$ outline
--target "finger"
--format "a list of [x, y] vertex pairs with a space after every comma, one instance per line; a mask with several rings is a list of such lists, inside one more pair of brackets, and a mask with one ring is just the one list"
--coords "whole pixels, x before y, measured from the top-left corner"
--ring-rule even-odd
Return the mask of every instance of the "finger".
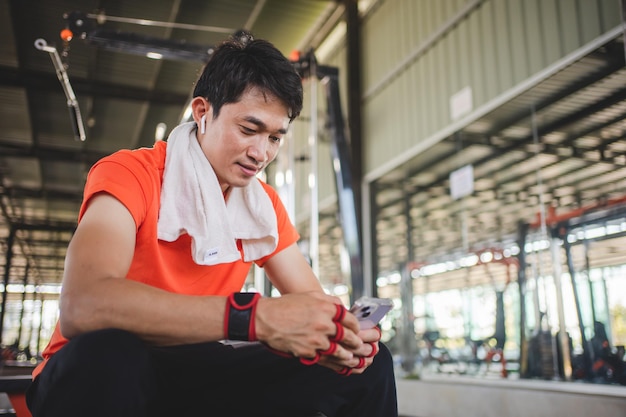
[[380, 341], [382, 337], [382, 331], [380, 327], [376, 326], [373, 329], [377, 331], [378, 335], [377, 339], [376, 340], [376, 341]]
[[375, 328], [365, 329], [361, 330], [358, 334], [361, 339], [366, 343], [371, 342], [376, 342], [380, 341], [381, 337], [381, 330], [377, 327], [373, 327]]
[[334, 322], [336, 327], [334, 335], [328, 338], [333, 342], [339, 343], [343, 346], [350, 350], [355, 352], [363, 346], [363, 341], [358, 334], [354, 332], [352, 328], [344, 326], [344, 322], [349, 321], [349, 316], [355, 317], [354, 316], [347, 314], [347, 309], [345, 314], [343, 322]]
[[361, 374], [365, 372], [367, 367], [370, 365], [366, 363], [363, 367], [364, 368], [351, 368], [352, 370], [351, 374]]
[[341, 321], [340, 321], [343, 326], [351, 330], [355, 333], [359, 333], [360, 329], [360, 326], [358, 320], [355, 315], [348, 310], [346, 310], [346, 312], [344, 316]]
[[345, 332], [344, 328], [339, 322], [335, 322], [336, 328], [336, 330], [335, 335], [329, 338], [331, 342], [339, 342], [343, 340]]
[[335, 316], [333, 317], [333, 321], [337, 322], [341, 322], [344, 318], [346, 315], [347, 309], [341, 304], [336, 304], [336, 308], [337, 310]]
[[344, 366], [344, 367], [336, 371], [339, 374], [343, 376], [348, 376], [353, 372], [352, 368], [350, 368], [346, 366]]
[[351, 367], [359, 362], [355, 358], [347, 359], [340, 359], [333, 355], [322, 355], [318, 364], [326, 367], [334, 371], [337, 371], [344, 367], [353, 368]]
[[316, 364], [319, 362], [321, 356], [320, 353], [316, 353], [314, 357], [312, 358], [308, 358], [300, 357], [299, 359], [301, 363], [308, 366]]
[[378, 342], [366, 342], [360, 347], [352, 351], [355, 357], [364, 357], [369, 358], [373, 357], [378, 353], [379, 349]]
[[370, 358], [375, 356], [378, 352], [378, 344], [373, 342], [369, 342], [368, 344], [370, 345], [372, 349], [371, 351], [366, 357]]
[[338, 345], [336, 342], [332, 341], [330, 342], [330, 346], [328, 349], [320, 351], [318, 352], [322, 355], [328, 355], [326, 356], [332, 355], [335, 353], [338, 347]]
[[346, 327], [343, 327], [343, 334], [341, 335], [341, 339], [334, 337], [331, 339], [335, 340], [342, 345], [342, 346], [356, 354], [362, 349], [364, 345], [363, 341], [359, 335], [355, 333], [350, 329]]
[[337, 343], [337, 346], [335, 350], [332, 355], [326, 355], [332, 358], [338, 362], [340, 362], [345, 365], [355, 357], [355, 353], [350, 350], [345, 348], [341, 343]]
[[356, 357], [345, 366], [347, 366], [353, 369], [353, 373], [359, 373], [357, 374], [363, 373], [366, 369], [368, 367], [373, 363], [373, 359], [359, 356], [360, 357]]
[[358, 369], [362, 369], [365, 368], [366, 364], [366, 359], [363, 357], [358, 357], [359, 362], [358, 363], [354, 368]]
[[285, 358], [292, 358], [295, 356], [294, 355], [288, 352], [284, 352], [273, 348], [266, 344], [263, 345], [271, 352], [279, 356], [281, 356]]

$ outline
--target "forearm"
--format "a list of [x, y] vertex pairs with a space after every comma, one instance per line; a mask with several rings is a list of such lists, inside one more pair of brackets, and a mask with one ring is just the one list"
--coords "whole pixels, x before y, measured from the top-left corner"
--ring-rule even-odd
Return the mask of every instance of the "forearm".
[[264, 268], [273, 285], [279, 290], [282, 295], [286, 294], [310, 292], [324, 292], [318, 279], [305, 259], [302, 255], [297, 245], [293, 244], [280, 252], [273, 257], [265, 264]]
[[88, 288], [69, 288], [62, 293], [60, 306], [61, 310], [60, 317], [61, 330], [64, 336], [70, 338], [82, 333], [105, 328], [116, 328], [132, 332], [152, 343], [160, 345], [167, 345], [213, 341], [224, 338], [223, 325], [225, 306], [225, 297], [212, 296], [206, 297], [175, 294], [131, 280], [116, 278], [104, 278], [90, 281]]

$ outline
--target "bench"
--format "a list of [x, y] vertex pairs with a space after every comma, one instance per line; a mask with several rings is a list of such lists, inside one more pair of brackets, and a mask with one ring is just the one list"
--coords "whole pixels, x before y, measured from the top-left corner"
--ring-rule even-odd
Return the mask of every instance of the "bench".
[[6, 393], [10, 402], [13, 411], [9, 410], [2, 415], [8, 416], [25, 417], [32, 417], [25, 401], [25, 393], [32, 380], [31, 375], [12, 375], [10, 376], [0, 376], [0, 392]]

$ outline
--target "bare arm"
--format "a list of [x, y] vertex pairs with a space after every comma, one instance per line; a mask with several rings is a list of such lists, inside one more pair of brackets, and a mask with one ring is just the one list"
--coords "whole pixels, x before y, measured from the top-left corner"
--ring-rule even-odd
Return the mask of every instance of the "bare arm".
[[300, 251], [296, 243], [294, 243], [277, 254], [267, 261], [264, 268], [272, 283], [282, 294], [297, 293], [313, 291], [323, 293], [322, 287], [309, 264]]
[[62, 334], [69, 338], [85, 332], [106, 328], [116, 328], [130, 331], [153, 343], [166, 345], [223, 339], [223, 318], [225, 306], [225, 297], [199, 297], [174, 294], [125, 278], [133, 257], [136, 233], [134, 220], [124, 205], [108, 194], [100, 194], [93, 197], [72, 239], [67, 252], [60, 304], [60, 321]]
[[[256, 323], [259, 338], [274, 348], [301, 357], [310, 358], [316, 356], [316, 352], [328, 349], [330, 345], [329, 337], [336, 335], [337, 327], [332, 319], [336, 313], [336, 305], [342, 302], [337, 298], [324, 294], [320, 284], [306, 260], [295, 244], [277, 254], [266, 263], [265, 269], [272, 282], [283, 295], [278, 298], [260, 300], [257, 308]], [[345, 366], [353, 368], [359, 364], [359, 356], [363, 357], [371, 354], [373, 347], [369, 342], [376, 343], [379, 338], [378, 330], [360, 331], [357, 319], [349, 312], [340, 324], [344, 327], [344, 336], [333, 355], [322, 357], [320, 364], [338, 371]], [[354, 373], [360, 373], [372, 362], [372, 358], [367, 358], [361, 369], [355, 369]]]

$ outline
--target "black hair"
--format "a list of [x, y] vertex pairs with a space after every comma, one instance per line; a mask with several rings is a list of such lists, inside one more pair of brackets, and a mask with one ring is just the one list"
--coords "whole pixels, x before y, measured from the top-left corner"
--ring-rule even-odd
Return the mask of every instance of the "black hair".
[[291, 122], [301, 113], [303, 98], [302, 80], [292, 64], [274, 45], [267, 41], [259, 39], [255, 39], [247, 32], [241, 31], [219, 45], [212, 54], [197, 82], [193, 92], [193, 97], [201, 96], [207, 99], [213, 108], [213, 118], [217, 118], [223, 105], [238, 102], [244, 92], [253, 87], [259, 88], [264, 94], [270, 94], [281, 100], [288, 109]]

